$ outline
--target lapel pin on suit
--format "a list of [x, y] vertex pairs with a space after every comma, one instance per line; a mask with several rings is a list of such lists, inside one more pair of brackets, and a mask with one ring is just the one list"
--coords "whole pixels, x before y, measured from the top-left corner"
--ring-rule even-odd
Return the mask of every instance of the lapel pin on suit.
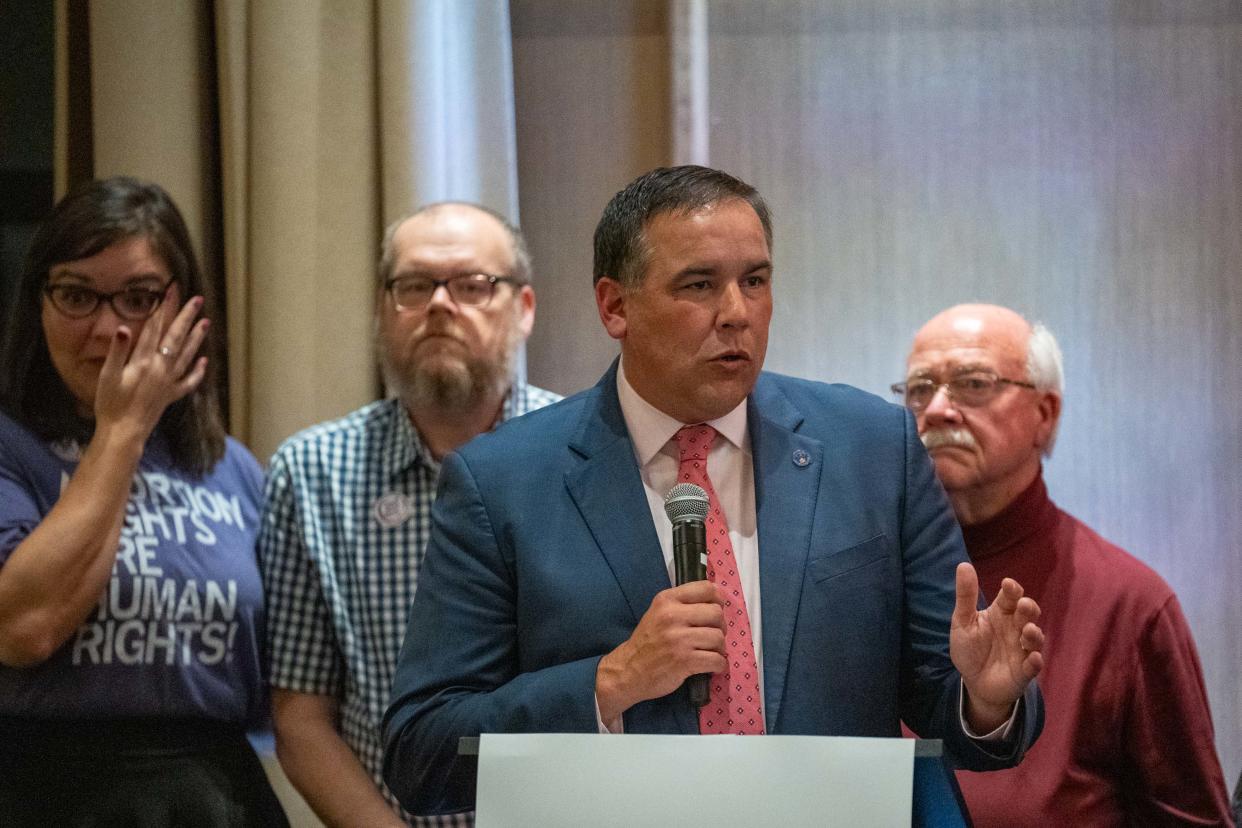
[[810, 465], [811, 459], [809, 454], [806, 450], [798, 449], [792, 453], [792, 461], [794, 465], [800, 468], [805, 468]]

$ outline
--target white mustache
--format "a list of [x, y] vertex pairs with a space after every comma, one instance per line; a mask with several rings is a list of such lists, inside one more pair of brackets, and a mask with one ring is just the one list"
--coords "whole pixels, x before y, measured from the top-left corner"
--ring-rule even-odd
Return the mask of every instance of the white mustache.
[[977, 449], [978, 445], [973, 435], [969, 430], [962, 428], [943, 428], [925, 432], [920, 438], [927, 450], [931, 450], [939, 447], [954, 446], [969, 449]]

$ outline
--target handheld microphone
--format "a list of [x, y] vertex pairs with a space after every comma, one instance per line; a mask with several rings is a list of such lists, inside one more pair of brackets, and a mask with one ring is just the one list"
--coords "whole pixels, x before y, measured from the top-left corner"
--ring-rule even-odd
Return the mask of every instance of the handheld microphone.
[[[706, 567], [707, 558], [705, 520], [709, 510], [709, 501], [706, 491], [696, 484], [681, 483], [674, 486], [667, 494], [664, 503], [666, 513], [672, 523], [674, 571], [677, 586], [707, 578]], [[705, 705], [709, 698], [709, 674], [696, 674], [687, 678], [685, 683], [692, 703], [697, 707]]]

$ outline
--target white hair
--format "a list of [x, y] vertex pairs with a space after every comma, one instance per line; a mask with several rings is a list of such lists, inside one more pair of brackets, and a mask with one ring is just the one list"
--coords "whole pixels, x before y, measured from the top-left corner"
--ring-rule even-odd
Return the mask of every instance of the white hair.
[[[1035, 385], [1037, 391], [1046, 392], [1051, 391], [1061, 398], [1063, 391], [1063, 359], [1061, 350], [1052, 332], [1041, 323], [1037, 322], [1032, 325], [1032, 329], [1028, 342], [1026, 369], [1029, 381]], [[1049, 438], [1042, 450], [1043, 457], [1051, 458], [1060, 424], [1059, 419], [1050, 433]]]

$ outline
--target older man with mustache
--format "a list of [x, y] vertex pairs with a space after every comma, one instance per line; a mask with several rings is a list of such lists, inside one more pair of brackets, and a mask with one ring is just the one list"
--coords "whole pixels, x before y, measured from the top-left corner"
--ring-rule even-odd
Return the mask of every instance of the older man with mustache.
[[1057, 507], [1049, 498], [1042, 477], [1042, 457], [1051, 456], [1062, 406], [1062, 356], [1052, 333], [1004, 307], [962, 304], [938, 314], [917, 333], [909, 356], [907, 380], [892, 387], [916, 416], [919, 432], [952, 503], [985, 593], [995, 595], [1002, 577], [1014, 577], [1041, 606], [1047, 658], [1040, 679], [1049, 713], [1043, 736], [1017, 768], [984, 774], [959, 771], [958, 777], [976, 825], [1017, 825], [1230, 824], [1225, 786], [1214, 743], [1212, 722], [1194, 642], [1173, 592], [1155, 572]]
[[556, 395], [514, 380], [514, 354], [532, 330], [535, 307], [529, 255], [519, 231], [489, 209], [466, 203], [441, 203], [424, 208], [391, 226], [384, 240], [375, 304], [377, 348], [385, 379], [396, 395], [291, 437], [272, 457], [259, 545], [268, 604], [273, 710], [278, 756], [288, 776], [321, 818], [330, 825], [398, 826], [411, 819], [382, 784], [379, 730], [430, 527], [430, 514], [441, 459], [449, 452], [497, 424], [559, 399]]

